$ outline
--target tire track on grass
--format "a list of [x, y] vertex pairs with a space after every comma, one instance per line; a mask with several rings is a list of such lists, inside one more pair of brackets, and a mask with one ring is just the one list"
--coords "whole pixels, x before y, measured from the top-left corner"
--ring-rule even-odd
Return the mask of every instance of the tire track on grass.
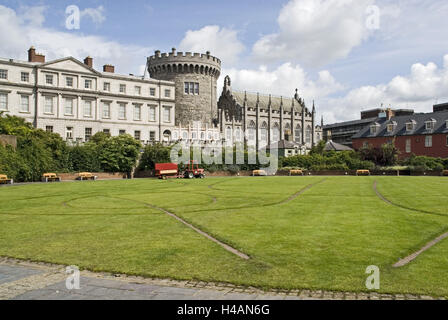
[[[429, 242], [419, 250], [415, 252], [403, 259], [401, 259], [392, 266], [395, 268], [399, 268], [404, 266], [410, 263], [423, 253], [431, 248], [448, 237], [448, 231], [433, 240]], [[439, 216], [447, 217], [446, 215], [427, 211], [413, 208], [409, 207], [399, 204], [393, 202], [380, 193], [377, 187], [377, 181], [374, 181], [373, 188], [377, 196], [384, 202], [390, 205], [403, 209], [419, 213], [428, 214]]]

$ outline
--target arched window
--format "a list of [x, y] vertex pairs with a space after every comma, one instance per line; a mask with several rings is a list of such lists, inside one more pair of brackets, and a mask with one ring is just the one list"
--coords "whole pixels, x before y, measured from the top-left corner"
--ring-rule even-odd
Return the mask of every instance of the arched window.
[[233, 135], [232, 129], [229, 125], [226, 129], [226, 140], [228, 141], [232, 141], [233, 139], [232, 133]]
[[174, 131], [172, 135], [174, 141], [176, 141], [178, 138], [178, 132], [176, 131]]
[[276, 142], [280, 141], [280, 131], [279, 124], [277, 123], [275, 123], [274, 128], [273, 126], [272, 133], [271, 142]]
[[307, 129], [306, 130], [306, 143], [311, 143], [311, 135], [312, 133], [311, 126], [308, 125]]
[[301, 137], [302, 139], [302, 129], [300, 124], [298, 124], [295, 129], [294, 141], [297, 143], [301, 144], [302, 142]]
[[267, 144], [268, 142], [268, 126], [266, 122], [263, 122], [260, 128], [260, 144], [263, 146]]
[[171, 131], [167, 130], [165, 130], [163, 134], [164, 141], [166, 142], [170, 142], [171, 140]]
[[184, 131], [182, 134], [183, 141], [184, 140], [188, 140], [188, 132]]
[[257, 141], [256, 140], [256, 125], [254, 121], [252, 121], [249, 123], [248, 130], [248, 141], [253, 142]]
[[241, 128], [239, 127], [238, 126], [235, 130], [235, 141], [240, 142], [242, 140], [241, 137]]

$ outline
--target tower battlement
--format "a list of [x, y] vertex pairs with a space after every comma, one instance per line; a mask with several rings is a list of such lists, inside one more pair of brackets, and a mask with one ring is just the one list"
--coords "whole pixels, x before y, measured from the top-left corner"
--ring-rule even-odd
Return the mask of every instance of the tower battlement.
[[197, 73], [214, 76], [214, 77], [219, 78], [221, 71], [221, 60], [213, 56], [208, 52], [204, 54], [188, 52], [177, 52], [174, 47], [170, 53], [161, 53], [159, 50], [155, 51], [155, 55], [148, 57], [148, 70], [152, 77], [162, 73]]
[[147, 64], [148, 71], [151, 78], [155, 79], [175, 82], [176, 88], [176, 125], [180, 124], [186, 126], [198, 121], [202, 123], [211, 125], [217, 117], [217, 81], [221, 73], [221, 60], [211, 55], [209, 51], [204, 54], [188, 52], [177, 52], [174, 47], [170, 53], [161, 53], [158, 49], [153, 56], [148, 57]]

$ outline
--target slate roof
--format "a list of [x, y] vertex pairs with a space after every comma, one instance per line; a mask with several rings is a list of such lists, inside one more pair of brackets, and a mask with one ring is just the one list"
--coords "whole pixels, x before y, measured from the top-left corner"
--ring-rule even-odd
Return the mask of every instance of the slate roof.
[[379, 118], [369, 118], [367, 119], [363, 119], [350, 121], [332, 124], [326, 125], [325, 124], [324, 129], [330, 129], [342, 127], [358, 125], [359, 124], [363, 124], [367, 125], [373, 122]]
[[[429, 113], [423, 113], [405, 116], [394, 117], [389, 120], [385, 119], [377, 119], [376, 121], [378, 128], [376, 134], [371, 134], [370, 126], [367, 126], [355, 135], [354, 134], [353, 139], [361, 138], [384, 137], [405, 136], [439, 134], [448, 134], [447, 119], [448, 121], [448, 110], [443, 112]], [[434, 130], [426, 130], [426, 122], [432, 120], [436, 121], [435, 122]], [[415, 130], [407, 132], [406, 128], [406, 124], [413, 121], [415, 124]], [[387, 132], [387, 125], [392, 123], [395, 121], [396, 125], [394, 132]]]
[[232, 94], [237, 103], [241, 106], [243, 106], [245, 101], [245, 97], [247, 97], [246, 106], [252, 108], [256, 108], [258, 98], [259, 100], [259, 108], [267, 110], [269, 106], [269, 101], [271, 98], [271, 106], [272, 110], [280, 110], [282, 104], [285, 111], [290, 111], [293, 105], [296, 112], [302, 112], [302, 107], [299, 102], [292, 98], [288, 98], [273, 96], [266, 95], [260, 94], [248, 93], [236, 91], [232, 91]]
[[353, 149], [347, 146], [333, 142], [334, 141], [328, 141], [325, 146], [324, 151], [353, 151]]

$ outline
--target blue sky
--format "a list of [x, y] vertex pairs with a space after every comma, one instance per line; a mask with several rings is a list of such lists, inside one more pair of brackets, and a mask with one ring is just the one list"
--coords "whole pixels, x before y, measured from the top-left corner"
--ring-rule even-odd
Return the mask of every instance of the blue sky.
[[[448, 24], [446, 17], [448, 13], [448, 2], [443, 0], [277, 0], [179, 1], [175, 0], [159, 1], [132, 0], [127, 2], [110, 0], [79, 1], [49, 1], [3, 0], [0, 4], [0, 41], [5, 44], [0, 49], [0, 56], [24, 59], [28, 47], [33, 44], [50, 59], [71, 55], [81, 60], [88, 55], [94, 57], [95, 68], [107, 63], [115, 64], [119, 73], [141, 73], [144, 68], [145, 58], [156, 50], [169, 51], [173, 46], [183, 51], [209, 51], [223, 60], [223, 73], [231, 75], [235, 89], [291, 96], [297, 87], [309, 105], [315, 99], [320, 113], [328, 122], [352, 119], [359, 116], [359, 110], [387, 105], [394, 107], [412, 107], [419, 111], [429, 111], [435, 101], [448, 101]], [[77, 5], [82, 12], [80, 30], [67, 30], [65, 9], [70, 5]], [[368, 21], [378, 21], [378, 28], [367, 28]]]

